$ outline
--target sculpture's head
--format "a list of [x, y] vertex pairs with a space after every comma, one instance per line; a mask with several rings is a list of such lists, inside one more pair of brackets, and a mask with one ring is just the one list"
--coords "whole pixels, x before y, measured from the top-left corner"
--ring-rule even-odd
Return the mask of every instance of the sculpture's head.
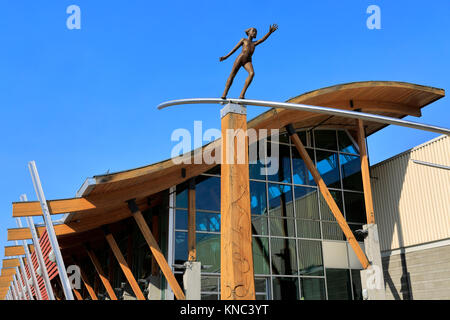
[[249, 28], [245, 30], [245, 32], [247, 35], [248, 36], [253, 37], [251, 38], [255, 38], [257, 34], [257, 32], [256, 28], [252, 28], [254, 27], [250, 28]]

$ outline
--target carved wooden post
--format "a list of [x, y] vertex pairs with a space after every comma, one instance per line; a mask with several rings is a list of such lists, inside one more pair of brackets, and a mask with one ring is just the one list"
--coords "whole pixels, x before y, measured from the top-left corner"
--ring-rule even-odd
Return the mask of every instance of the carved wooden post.
[[221, 300], [254, 300], [255, 296], [252, 245], [250, 204], [247, 130], [246, 107], [241, 105], [227, 104], [221, 111], [222, 141], [221, 186]]

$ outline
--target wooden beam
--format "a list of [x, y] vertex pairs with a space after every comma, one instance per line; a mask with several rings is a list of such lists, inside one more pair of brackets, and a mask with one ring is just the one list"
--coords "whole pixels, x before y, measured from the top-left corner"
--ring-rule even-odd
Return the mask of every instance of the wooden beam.
[[3, 268], [12, 268], [19, 267], [20, 265], [20, 263], [18, 259], [16, 258], [14, 259], [3, 259]]
[[189, 180], [188, 187], [188, 261], [196, 261], [196, 217], [195, 196], [196, 192], [195, 191], [195, 179], [193, 178]]
[[101, 266], [101, 265], [94, 252], [87, 244], [85, 248], [85, 249], [96, 270], [98, 275], [104, 286], [111, 300], [118, 300], [116, 295], [108, 279]]
[[113, 236], [109, 231], [110, 230], [105, 229], [105, 237], [115, 256], [122, 270], [130, 285], [138, 300], [146, 300], [136, 280], [133, 275], [131, 270], [128, 265], [117, 244]]
[[4, 256], [7, 257], [11, 256], [24, 255], [25, 253], [24, 247], [19, 245], [20, 246], [5, 246]]
[[158, 264], [173, 292], [175, 296], [178, 300], [185, 300], [185, 296], [174, 275], [158, 245], [143, 216], [141, 212], [133, 199], [128, 201], [129, 208], [137, 224], [149, 247]]
[[375, 222], [373, 205], [371, 185], [369, 168], [368, 161], [367, 149], [365, 137], [364, 125], [362, 120], [358, 119], [357, 121], [358, 127], [357, 134], [358, 132], [358, 142], [360, 154], [361, 168], [362, 179], [363, 185], [365, 204], [367, 221], [367, 224], [374, 224]]
[[73, 288], [72, 289], [76, 298], [76, 300], [83, 300], [83, 298], [81, 294], [77, 289]]
[[4, 275], [0, 276], [0, 282], [9, 282], [13, 281], [13, 275]]
[[[246, 114], [239, 114], [232, 111], [224, 115], [221, 120], [222, 136], [221, 190], [221, 300], [255, 300], [254, 274], [253, 261], [250, 206], [249, 174], [248, 161], [248, 146]], [[239, 138], [239, 134], [244, 136]]]
[[[84, 198], [73, 198], [71, 199], [64, 199], [47, 201], [48, 206], [49, 208], [50, 214], [59, 214], [77, 212], [89, 210], [97, 208], [96, 206], [88, 200]], [[42, 215], [42, 211], [40, 203], [37, 200], [32, 202], [13, 202], [13, 217], [40, 216]]]
[[81, 265], [73, 256], [71, 257], [73, 261], [79, 268], [80, 272], [80, 276], [82, 281], [92, 300], [98, 300], [98, 298], [94, 291], [93, 287], [90, 285], [89, 280], [83, 269], [82, 270]]
[[3, 268], [1, 272], [1, 276], [6, 276], [13, 275], [17, 272], [16, 271], [14, 268]]
[[335, 218], [355, 253], [363, 268], [365, 269], [369, 266], [369, 262], [366, 256], [356, 240], [352, 232], [338, 206], [334, 200], [321, 176], [300, 139], [293, 126], [289, 125], [286, 128], [300, 155], [315, 181], [321, 193], [328, 205]]

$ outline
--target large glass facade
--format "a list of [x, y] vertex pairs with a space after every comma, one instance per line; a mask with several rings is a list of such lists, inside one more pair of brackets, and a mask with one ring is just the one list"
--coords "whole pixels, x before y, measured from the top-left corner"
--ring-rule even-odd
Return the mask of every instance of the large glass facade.
[[[249, 164], [250, 182], [254, 268], [257, 299], [360, 299], [359, 273], [357, 263], [352, 262], [352, 256], [342, 232], [295, 147], [284, 134], [279, 140], [279, 169], [275, 174], [267, 175], [260, 164]], [[359, 154], [357, 147], [348, 133], [343, 130], [310, 130], [298, 132], [300, 137], [339, 207], [346, 218], [352, 230], [362, 229], [362, 225], [366, 222], [361, 179]], [[216, 168], [196, 178], [196, 204], [197, 260], [202, 261], [202, 299], [220, 299], [220, 168]], [[178, 185], [171, 205], [175, 223], [173, 229], [174, 257], [172, 262], [176, 265], [182, 265], [187, 259], [187, 185]], [[174, 271], [179, 279], [183, 270], [175, 267]], [[342, 249], [345, 254], [334, 254]]]

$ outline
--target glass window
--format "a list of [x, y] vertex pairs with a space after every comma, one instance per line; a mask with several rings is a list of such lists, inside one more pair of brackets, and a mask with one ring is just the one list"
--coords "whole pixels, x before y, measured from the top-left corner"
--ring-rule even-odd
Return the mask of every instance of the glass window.
[[268, 184], [269, 202], [269, 212], [271, 216], [288, 217], [294, 217], [294, 213], [292, 201], [292, 190], [291, 186], [287, 185], [277, 184]]
[[291, 176], [290, 153], [290, 147], [286, 145], [280, 144], [275, 144], [275, 148], [277, 145], [279, 148], [279, 155], [278, 159], [279, 161], [278, 165], [278, 169], [276, 173], [271, 175], [268, 175], [268, 179], [271, 181], [289, 183], [291, 182]]
[[[311, 174], [308, 170], [303, 160], [300, 155], [295, 146], [291, 148], [292, 150], [293, 172], [293, 176], [294, 184], [311, 185], [316, 185], [314, 180]], [[307, 148], [308, 153], [314, 164], [315, 159], [314, 151], [315, 150]]]
[[361, 191], [363, 190], [362, 181], [360, 161], [360, 156], [355, 156], [344, 154], [340, 154], [341, 169], [342, 173], [343, 188], [347, 190], [354, 190]]
[[273, 280], [273, 300], [299, 300], [298, 283], [298, 278], [294, 277], [295, 278], [287, 277], [274, 277]]
[[348, 269], [326, 269], [328, 297], [329, 300], [351, 300], [352, 298], [350, 283], [350, 277]]
[[[256, 149], [257, 153], [257, 154], [253, 156], [257, 156], [256, 162], [254, 163], [253, 159], [249, 159], [249, 175], [250, 179], [265, 180], [266, 171], [265, 166], [261, 163], [265, 163], [265, 158], [264, 160], [263, 158], [264, 162], [259, 159], [260, 154], [259, 149]], [[261, 143], [258, 143], [259, 147], [261, 147]]]
[[337, 144], [336, 131], [334, 130], [314, 130], [315, 144], [316, 148], [318, 148], [330, 150], [337, 150]]
[[219, 290], [219, 277], [215, 277], [203, 276], [201, 278], [201, 291], [204, 292], [218, 292]]
[[266, 183], [260, 182], [250, 181], [250, 194], [251, 214], [254, 215], [266, 215], [267, 213], [267, 206]]
[[202, 272], [208, 272], [213, 273], [220, 272], [220, 234], [196, 233], [197, 260], [201, 262], [202, 266]]
[[354, 300], [363, 300], [362, 293], [362, 289], [360, 273], [361, 270], [357, 270], [353, 269], [351, 270], [352, 280], [353, 292], [354, 296]]
[[268, 238], [258, 237], [253, 237], [252, 242], [253, 252], [254, 274], [270, 274], [270, 270], [269, 268], [270, 262], [269, 249]]
[[176, 207], [179, 208], [188, 208], [188, 192], [187, 185], [188, 184], [184, 183], [176, 186]]
[[[323, 196], [320, 192], [319, 194], [321, 219], [323, 220], [332, 221], [336, 221], [336, 220], [328, 205]], [[342, 214], [344, 214], [342, 198], [342, 192], [340, 191], [330, 190], [330, 193], [336, 203]]]
[[365, 207], [364, 194], [360, 193], [344, 192], [345, 212], [346, 216], [346, 220], [349, 222], [361, 223], [366, 224], [366, 216]]
[[307, 138], [307, 132], [305, 131], [297, 131], [297, 134], [299, 137], [304, 146], [307, 147], [307, 146], [312, 147], [311, 144], [308, 143]]
[[[220, 232], [220, 213], [214, 213], [204, 212], [196, 211], [196, 230], [201, 231]], [[183, 210], [177, 209], [176, 212], [176, 217], [175, 222], [177, 230], [188, 230], [188, 214], [187, 210]]]
[[296, 255], [295, 240], [289, 239], [271, 238], [272, 264], [272, 273], [282, 275], [293, 275], [297, 273], [297, 262]]
[[320, 278], [301, 278], [301, 283], [302, 299], [307, 300], [324, 300], [326, 299], [325, 288], [325, 283], [324, 279]]
[[323, 267], [322, 250], [322, 246], [320, 241], [306, 240], [298, 240], [299, 260], [299, 274], [303, 275], [316, 276], [323, 276]]
[[265, 278], [255, 278], [255, 290], [256, 294], [258, 294], [265, 293], [269, 291], [269, 279]]
[[303, 187], [296, 186], [295, 188], [294, 186], [295, 203], [296, 217], [304, 219], [312, 219], [319, 220], [319, 213], [317, 193], [317, 188]]
[[363, 229], [363, 225], [361, 224], [356, 224], [351, 223], [349, 226], [351, 230], [354, 235], [356, 240], [360, 242], [364, 242], [364, 235], [358, 231]]
[[177, 232], [179, 231], [175, 232], [175, 264], [183, 264], [188, 258], [188, 246], [187, 241], [188, 235], [187, 237], [187, 232]]
[[355, 146], [350, 138], [347, 133], [347, 132], [340, 130], [338, 131], [339, 151], [349, 153], [358, 154], [358, 152]]
[[338, 165], [338, 154], [333, 152], [322, 151], [316, 150], [317, 161], [316, 166], [322, 178], [326, 184], [330, 188], [336, 188], [341, 189], [339, 166]]
[[252, 221], [252, 234], [257, 235], [268, 235], [268, 224], [267, 217], [265, 216], [253, 216], [251, 217]]
[[197, 210], [207, 210], [216, 211], [220, 212], [220, 178], [216, 177], [202, 176], [198, 176], [196, 179], [196, 206]]
[[329, 222], [324, 222], [326, 221], [322, 222], [323, 239], [332, 240], [342, 240], [340, 241], [346, 240], [345, 236], [342, 230], [338, 224], [339, 223]]
[[294, 219], [274, 218], [270, 218], [270, 228], [271, 236], [290, 237], [295, 237], [295, 224]]
[[201, 300], [219, 300], [218, 294], [201, 294]]
[[320, 223], [319, 221], [308, 220], [298, 219], [297, 222], [297, 237], [302, 238], [306, 238], [319, 239], [321, 238]]

